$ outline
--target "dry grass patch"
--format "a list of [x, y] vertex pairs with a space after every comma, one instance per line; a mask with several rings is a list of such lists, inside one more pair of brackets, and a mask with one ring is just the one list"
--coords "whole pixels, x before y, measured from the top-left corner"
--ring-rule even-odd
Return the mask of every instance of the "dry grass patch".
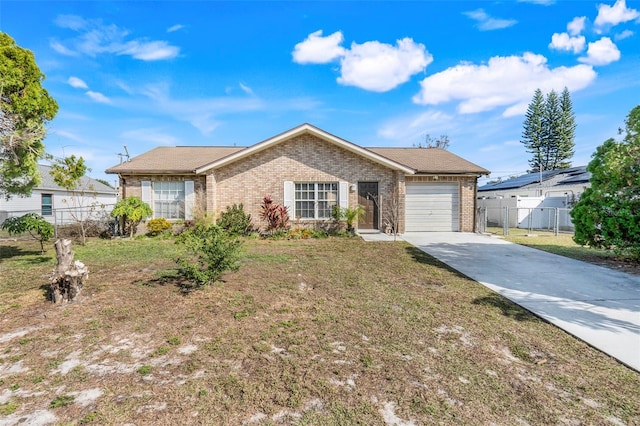
[[76, 247], [76, 257], [86, 263], [92, 272], [82, 302], [57, 308], [43, 299], [46, 273], [53, 268], [53, 259], [40, 261], [28, 243], [2, 243], [0, 286], [3, 316], [0, 325], [0, 402], [7, 424], [31, 423], [102, 424], [313, 424], [517, 424], [635, 424], [640, 422], [640, 375], [404, 243], [365, 243], [357, 239], [329, 239], [323, 240], [279, 241], [246, 240], [241, 270], [224, 276], [224, 282], [185, 295], [171, 273], [174, 245], [169, 240], [90, 241], [87, 247]]

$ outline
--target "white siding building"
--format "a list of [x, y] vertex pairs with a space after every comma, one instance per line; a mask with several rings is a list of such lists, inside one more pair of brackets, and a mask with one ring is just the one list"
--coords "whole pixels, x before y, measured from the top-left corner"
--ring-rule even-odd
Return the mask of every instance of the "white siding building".
[[5, 199], [4, 195], [0, 194], [0, 224], [8, 217], [21, 216], [27, 213], [34, 212], [41, 215], [51, 223], [57, 225], [75, 222], [79, 217], [83, 220], [90, 218], [99, 218], [110, 212], [117, 201], [118, 191], [96, 180], [86, 176], [82, 178], [79, 186], [75, 194], [61, 187], [55, 183], [50, 173], [51, 167], [43, 165], [38, 165], [39, 170], [42, 176], [42, 183], [34, 189], [29, 197], [12, 196], [9, 200]]

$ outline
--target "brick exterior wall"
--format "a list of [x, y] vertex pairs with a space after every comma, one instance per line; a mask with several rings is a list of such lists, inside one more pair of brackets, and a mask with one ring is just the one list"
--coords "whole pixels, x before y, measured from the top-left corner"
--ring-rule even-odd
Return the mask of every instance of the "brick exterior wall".
[[[205, 176], [183, 175], [121, 175], [121, 197], [134, 196], [141, 197], [141, 181], [194, 181], [196, 202], [200, 201], [207, 212], [217, 215], [231, 205], [242, 203], [246, 212], [251, 215], [256, 226], [264, 225], [259, 221], [259, 207], [264, 196], [270, 194], [276, 203], [284, 204], [284, 182], [347, 182], [350, 189], [353, 184], [357, 188], [358, 181], [369, 182], [378, 182], [379, 193], [382, 198], [380, 215], [380, 229], [384, 231], [382, 221], [387, 215], [383, 210], [389, 207], [388, 196], [394, 192], [398, 195], [398, 228], [400, 233], [404, 232], [405, 200], [405, 182], [458, 182], [460, 198], [460, 232], [474, 232], [476, 228], [476, 194], [477, 178], [473, 176], [422, 176], [408, 175], [385, 167], [310, 134], [304, 134], [222, 167], [208, 172]], [[357, 190], [349, 189], [349, 207], [357, 206], [358, 201]], [[315, 221], [297, 221], [292, 217], [292, 225], [319, 226]]]
[[459, 193], [460, 197], [459, 204], [460, 232], [475, 232], [476, 228], [476, 195], [477, 177], [473, 176], [452, 176], [448, 175], [434, 176], [414, 176], [405, 177], [407, 182], [457, 182], [459, 185]]
[[[207, 183], [215, 183], [215, 189], [207, 188], [209, 197], [208, 205], [212, 211], [218, 212], [235, 203], [243, 203], [245, 211], [252, 215], [255, 225], [262, 225], [259, 221], [259, 207], [265, 195], [270, 195], [277, 204], [284, 204], [284, 181], [303, 182], [347, 182], [349, 187], [353, 184], [357, 185], [358, 181], [378, 182], [380, 194], [389, 193], [398, 175], [392, 170], [312, 135], [305, 134], [279, 144], [218, 169], [211, 170], [207, 176]], [[357, 190], [353, 191], [349, 190], [349, 207], [355, 207], [358, 202]], [[297, 221], [291, 217], [293, 225], [319, 225], [313, 221]]]

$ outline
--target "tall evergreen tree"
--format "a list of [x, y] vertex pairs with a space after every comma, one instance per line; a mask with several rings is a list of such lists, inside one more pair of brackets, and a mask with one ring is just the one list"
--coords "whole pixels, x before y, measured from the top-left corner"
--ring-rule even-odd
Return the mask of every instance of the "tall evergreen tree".
[[541, 90], [537, 89], [534, 94], [532, 101], [529, 105], [526, 114], [523, 133], [521, 142], [525, 145], [526, 150], [534, 156], [528, 161], [533, 171], [538, 170], [538, 166], [542, 161], [542, 145], [544, 130], [543, 120], [544, 110], [544, 98]]
[[572, 166], [570, 160], [574, 154], [576, 121], [575, 123], [575, 115], [573, 111], [572, 101], [568, 89], [565, 87], [560, 97], [560, 110], [561, 116], [559, 130], [560, 134], [559, 136], [560, 142], [558, 154], [558, 163], [555, 168], [568, 168]]
[[573, 155], [574, 140], [576, 124], [569, 92], [566, 87], [560, 96], [553, 90], [544, 97], [540, 89], [536, 90], [527, 111], [523, 127], [522, 142], [528, 152], [532, 154], [529, 164], [531, 168], [529, 172], [534, 172], [571, 167], [570, 159]]

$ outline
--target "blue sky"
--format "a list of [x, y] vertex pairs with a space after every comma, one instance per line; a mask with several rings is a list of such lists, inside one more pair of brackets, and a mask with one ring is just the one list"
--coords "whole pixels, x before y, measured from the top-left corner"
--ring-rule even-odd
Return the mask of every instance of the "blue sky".
[[575, 165], [587, 164], [595, 148], [618, 131], [627, 113], [640, 102], [640, 1], [395, 1], [391, 2], [185, 1], [0, 1], [0, 30], [12, 36], [20, 46], [32, 50], [46, 78], [44, 85], [60, 106], [59, 114], [49, 125], [46, 150], [55, 156], [82, 155], [92, 169], [91, 176], [115, 181], [115, 176], [102, 173], [117, 162], [125, 144], [133, 157], [159, 145], [251, 145], [306, 122], [360, 145], [410, 147], [429, 136], [449, 135], [451, 151], [492, 171], [492, 179], [526, 172], [528, 156], [520, 142], [524, 113], [535, 89], [560, 91], [566, 86], [571, 92], [577, 123]]

